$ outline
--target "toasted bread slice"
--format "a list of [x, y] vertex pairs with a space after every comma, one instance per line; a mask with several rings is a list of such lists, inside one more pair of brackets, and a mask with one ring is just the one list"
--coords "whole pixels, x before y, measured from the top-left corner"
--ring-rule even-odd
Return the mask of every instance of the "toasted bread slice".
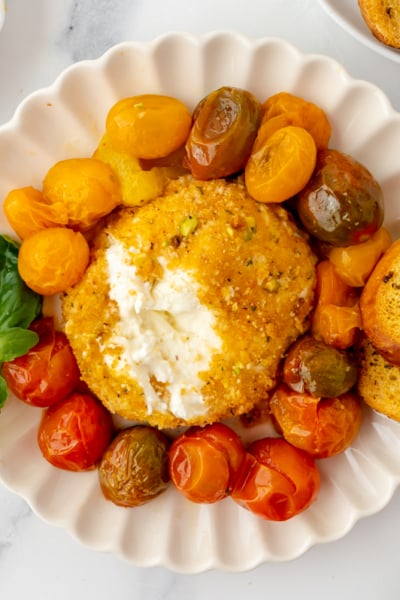
[[400, 366], [400, 240], [396, 240], [378, 262], [368, 280], [362, 292], [360, 300], [360, 308], [363, 328], [365, 333], [372, 343], [377, 351], [381, 353], [389, 362]]
[[397, 421], [400, 421], [400, 367], [394, 365], [385, 360], [375, 349], [371, 342], [366, 337], [361, 344], [360, 349], [360, 363], [358, 383], [358, 393], [369, 406], [375, 410]]
[[400, 48], [400, 0], [358, 0], [361, 15], [372, 33], [379, 41], [389, 46], [396, 48]]

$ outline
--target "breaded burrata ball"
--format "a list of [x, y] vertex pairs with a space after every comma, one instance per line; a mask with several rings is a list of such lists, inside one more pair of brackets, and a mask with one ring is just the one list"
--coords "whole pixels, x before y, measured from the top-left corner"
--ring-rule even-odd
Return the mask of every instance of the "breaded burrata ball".
[[313, 304], [316, 260], [305, 237], [282, 207], [258, 204], [248, 195], [243, 184], [237, 181], [213, 180], [204, 183], [185, 176], [168, 184], [163, 195], [150, 203], [134, 209], [124, 208], [113, 215], [94, 241], [91, 262], [81, 282], [62, 298], [65, 329], [80, 367], [83, 379], [111, 412], [130, 420], [146, 422], [161, 429], [192, 424], [202, 425], [246, 412], [265, 398], [275, 382], [280, 361], [290, 344], [309, 327], [308, 317]]

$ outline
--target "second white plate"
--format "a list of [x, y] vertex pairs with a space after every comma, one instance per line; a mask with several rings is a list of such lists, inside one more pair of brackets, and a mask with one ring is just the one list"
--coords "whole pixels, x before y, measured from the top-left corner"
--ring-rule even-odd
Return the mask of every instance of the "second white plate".
[[392, 60], [400, 63], [400, 50], [393, 49], [387, 46], [375, 38], [367, 26], [362, 17], [357, 0], [320, 0], [321, 5], [330, 17], [334, 20], [345, 30], [355, 38], [371, 49]]

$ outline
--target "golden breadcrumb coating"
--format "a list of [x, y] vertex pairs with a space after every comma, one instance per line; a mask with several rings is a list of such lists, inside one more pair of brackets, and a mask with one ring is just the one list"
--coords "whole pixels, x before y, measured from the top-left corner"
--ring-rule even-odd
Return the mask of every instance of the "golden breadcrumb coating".
[[[135, 209], [124, 208], [112, 216], [94, 242], [91, 262], [81, 282], [67, 293], [62, 301], [66, 332], [78, 361], [84, 380], [110, 411], [130, 420], [145, 422], [161, 428], [212, 422], [228, 416], [243, 414], [263, 399], [274, 385], [280, 360], [291, 343], [309, 328], [308, 316], [313, 305], [316, 260], [304, 234], [298, 230], [286, 210], [279, 206], [258, 204], [248, 195], [242, 183], [219, 180], [200, 182], [186, 176], [169, 183], [163, 195], [150, 203]], [[171, 400], [171, 384], [166, 373], [182, 367], [178, 357], [162, 356], [163, 375], [158, 377], [154, 357], [166, 343], [162, 336], [145, 368], [138, 360], [136, 377], [127, 365], [128, 347], [124, 338], [133, 322], [163, 318], [163, 326], [176, 327], [175, 304], [179, 313], [180, 294], [185, 298], [195, 294], [198, 305], [192, 310], [206, 321], [188, 323], [187, 344], [191, 341], [191, 333], [199, 336], [199, 356], [210, 338], [209, 355], [196, 357], [206, 368], [197, 374], [200, 382], [195, 391], [201, 398], [202, 406], [186, 412], [184, 392], [181, 407]], [[133, 311], [122, 322], [121, 313], [125, 312], [124, 303], [120, 304], [117, 291], [127, 295], [127, 302], [139, 307], [132, 281], [144, 291], [139, 299], [157, 289], [175, 290], [168, 309], [162, 296], [160, 300], [162, 308], [156, 316]], [[110, 288], [110, 278], [117, 278], [115, 258], [122, 247], [125, 262], [120, 287]], [[175, 274], [180, 274], [182, 286], [173, 288]], [[137, 349], [140, 341], [132, 334], [129, 344]], [[193, 384], [193, 373], [188, 365], [188, 390]], [[149, 401], [149, 394], [156, 393], [160, 402]], [[169, 284], [166, 289], [163, 280], [168, 272]]]

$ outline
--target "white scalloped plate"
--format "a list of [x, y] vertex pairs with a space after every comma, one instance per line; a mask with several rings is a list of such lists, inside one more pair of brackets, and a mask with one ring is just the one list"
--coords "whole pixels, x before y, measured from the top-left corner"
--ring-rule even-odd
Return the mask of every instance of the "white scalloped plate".
[[[275, 39], [254, 41], [232, 33], [222, 32], [199, 38], [181, 34], [169, 34], [150, 43], [124, 43], [110, 50], [100, 59], [76, 64], [63, 73], [52, 86], [33, 94], [22, 103], [11, 122], [0, 128], [0, 198], [12, 188], [25, 185], [40, 185], [46, 170], [58, 159], [91, 154], [100, 138], [108, 109], [118, 98], [144, 92], [161, 92], [179, 97], [191, 107], [205, 94], [222, 85], [234, 85], [249, 89], [262, 100], [275, 92], [286, 90], [312, 100], [325, 109], [333, 126], [332, 146], [352, 154], [370, 168], [382, 185], [386, 200], [386, 223], [396, 236], [400, 215], [398, 197], [400, 186], [400, 118], [381, 91], [366, 82], [353, 80], [340, 65], [327, 57], [302, 54], [288, 43]], [[340, 456], [320, 461], [322, 484], [321, 495], [308, 511], [284, 523], [265, 522], [226, 499], [216, 505], [199, 505], [188, 502], [172, 488], [146, 505], [133, 509], [120, 508], [104, 500], [99, 489], [96, 472], [70, 473], [53, 468], [42, 458], [36, 444], [36, 430], [41, 412], [10, 397], [0, 416], [0, 479], [12, 490], [24, 497], [42, 518], [65, 529], [91, 548], [115, 553], [139, 566], [162, 565], [177, 571], [192, 573], [217, 568], [238, 572], [250, 569], [265, 561], [287, 561], [300, 555], [313, 545], [343, 537], [361, 517], [376, 512], [386, 505], [400, 481], [400, 425], [367, 409], [361, 431], [353, 447]], [[257, 429], [246, 433], [253, 439], [267, 432]], [[1, 231], [9, 231], [1, 214]]]
[[6, 9], [5, 4], [5, 0], [0, 0], [0, 30], [2, 29], [4, 22]]
[[390, 47], [379, 41], [372, 33], [366, 24], [361, 14], [360, 9], [358, 4], [358, 0], [319, 0], [320, 4], [331, 18], [341, 27], [356, 39], [374, 51], [396, 62], [400, 62], [400, 50]]

